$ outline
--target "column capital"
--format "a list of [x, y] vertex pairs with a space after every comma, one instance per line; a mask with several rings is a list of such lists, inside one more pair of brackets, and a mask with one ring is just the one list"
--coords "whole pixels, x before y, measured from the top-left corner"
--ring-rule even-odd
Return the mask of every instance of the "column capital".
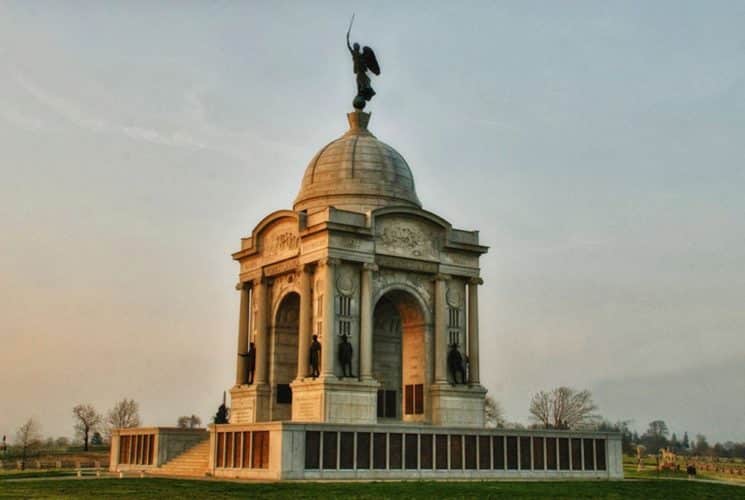
[[275, 280], [275, 278], [273, 277], [269, 277], [265, 275], [256, 278], [251, 281], [251, 286], [254, 287], [258, 285], [260, 285], [271, 286]]
[[379, 266], [375, 263], [368, 263], [366, 262], [362, 264], [362, 269], [366, 271], [371, 271], [375, 272], [379, 270]]
[[297, 267], [296, 272], [297, 274], [301, 274], [305, 273], [308, 274], [312, 272], [317, 265], [319, 263], [315, 262], [311, 262], [309, 263], [305, 263], [301, 264]]
[[236, 291], [239, 291], [248, 290], [252, 288], [252, 282], [250, 281], [246, 281], [244, 282], [240, 282], [236, 283], [235, 288]]
[[484, 282], [482, 278], [478, 277], [472, 277], [468, 279], [468, 284], [471, 285], [483, 285]]
[[446, 274], [438, 273], [439, 274], [435, 274], [433, 278], [433, 281], [449, 281], [451, 278], [451, 276]]
[[325, 257], [316, 262], [319, 264], [317, 265], [321, 267], [332, 266], [336, 266], [340, 264], [341, 264], [341, 259], [333, 257]]

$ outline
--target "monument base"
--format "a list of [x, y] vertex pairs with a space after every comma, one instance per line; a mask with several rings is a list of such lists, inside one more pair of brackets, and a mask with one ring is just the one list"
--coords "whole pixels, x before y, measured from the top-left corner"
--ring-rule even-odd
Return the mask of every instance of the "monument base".
[[484, 427], [484, 402], [487, 391], [482, 385], [452, 385], [445, 383], [441, 384], [433, 384], [430, 388], [432, 411], [432, 424], [448, 426], [452, 425], [472, 427]]
[[231, 399], [230, 424], [246, 424], [271, 420], [268, 411], [270, 407], [270, 397], [271, 391], [269, 386], [265, 384], [259, 385], [246, 385], [234, 386], [230, 391]]
[[291, 385], [293, 397], [292, 410], [292, 421], [299, 422], [316, 422], [339, 423], [373, 424], [377, 422], [376, 405], [376, 400], [379, 383], [373, 380], [363, 382], [353, 378], [323, 378], [295, 380]]

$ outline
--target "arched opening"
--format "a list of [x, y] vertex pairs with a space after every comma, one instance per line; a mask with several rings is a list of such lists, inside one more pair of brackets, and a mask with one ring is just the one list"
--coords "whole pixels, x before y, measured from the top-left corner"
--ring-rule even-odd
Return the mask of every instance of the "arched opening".
[[270, 362], [271, 412], [270, 416], [271, 420], [291, 420], [292, 412], [292, 395], [290, 384], [296, 376], [298, 355], [299, 315], [300, 298], [298, 294], [293, 292], [284, 296], [276, 312], [271, 330], [270, 345]]
[[421, 305], [411, 293], [396, 289], [384, 294], [377, 303], [374, 310], [373, 355], [373, 375], [380, 384], [377, 413], [379, 419], [395, 419], [407, 421], [424, 421], [428, 405], [426, 400], [427, 388], [427, 375], [426, 320]]

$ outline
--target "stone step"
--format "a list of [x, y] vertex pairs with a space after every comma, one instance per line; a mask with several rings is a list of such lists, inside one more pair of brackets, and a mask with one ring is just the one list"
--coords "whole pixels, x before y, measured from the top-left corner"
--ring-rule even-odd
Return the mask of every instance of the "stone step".
[[209, 440], [204, 440], [181, 454], [175, 457], [152, 472], [157, 475], [164, 475], [203, 477], [208, 473], [209, 460]]

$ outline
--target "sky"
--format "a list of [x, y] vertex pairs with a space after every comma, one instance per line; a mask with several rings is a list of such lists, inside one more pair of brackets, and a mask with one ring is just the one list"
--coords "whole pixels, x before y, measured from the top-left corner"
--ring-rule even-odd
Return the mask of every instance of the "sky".
[[266, 213], [291, 207], [306, 165], [318, 149], [344, 132], [356, 84], [343, 38], [352, 12], [356, 14], [352, 38], [375, 49], [383, 74], [373, 79], [371, 131], [408, 159], [423, 206], [463, 229], [477, 229], [490, 251], [482, 258], [481, 317], [482, 380], [510, 421], [527, 423], [529, 398], [537, 391], [563, 385], [592, 390], [601, 415], [611, 420], [628, 420], [641, 432], [653, 419], [664, 419], [675, 433], [705, 434], [710, 441], [745, 440], [745, 70], [745, 4], [737, 1], [515, 2], [265, 2], [0, 1], [0, 433], [11, 435], [31, 415], [48, 435], [72, 435], [72, 406], [87, 401], [103, 412], [124, 396], [138, 400], [145, 425], [174, 425], [178, 416], [195, 413], [208, 422], [234, 378], [239, 295], [234, 290], [238, 269], [230, 256]]

